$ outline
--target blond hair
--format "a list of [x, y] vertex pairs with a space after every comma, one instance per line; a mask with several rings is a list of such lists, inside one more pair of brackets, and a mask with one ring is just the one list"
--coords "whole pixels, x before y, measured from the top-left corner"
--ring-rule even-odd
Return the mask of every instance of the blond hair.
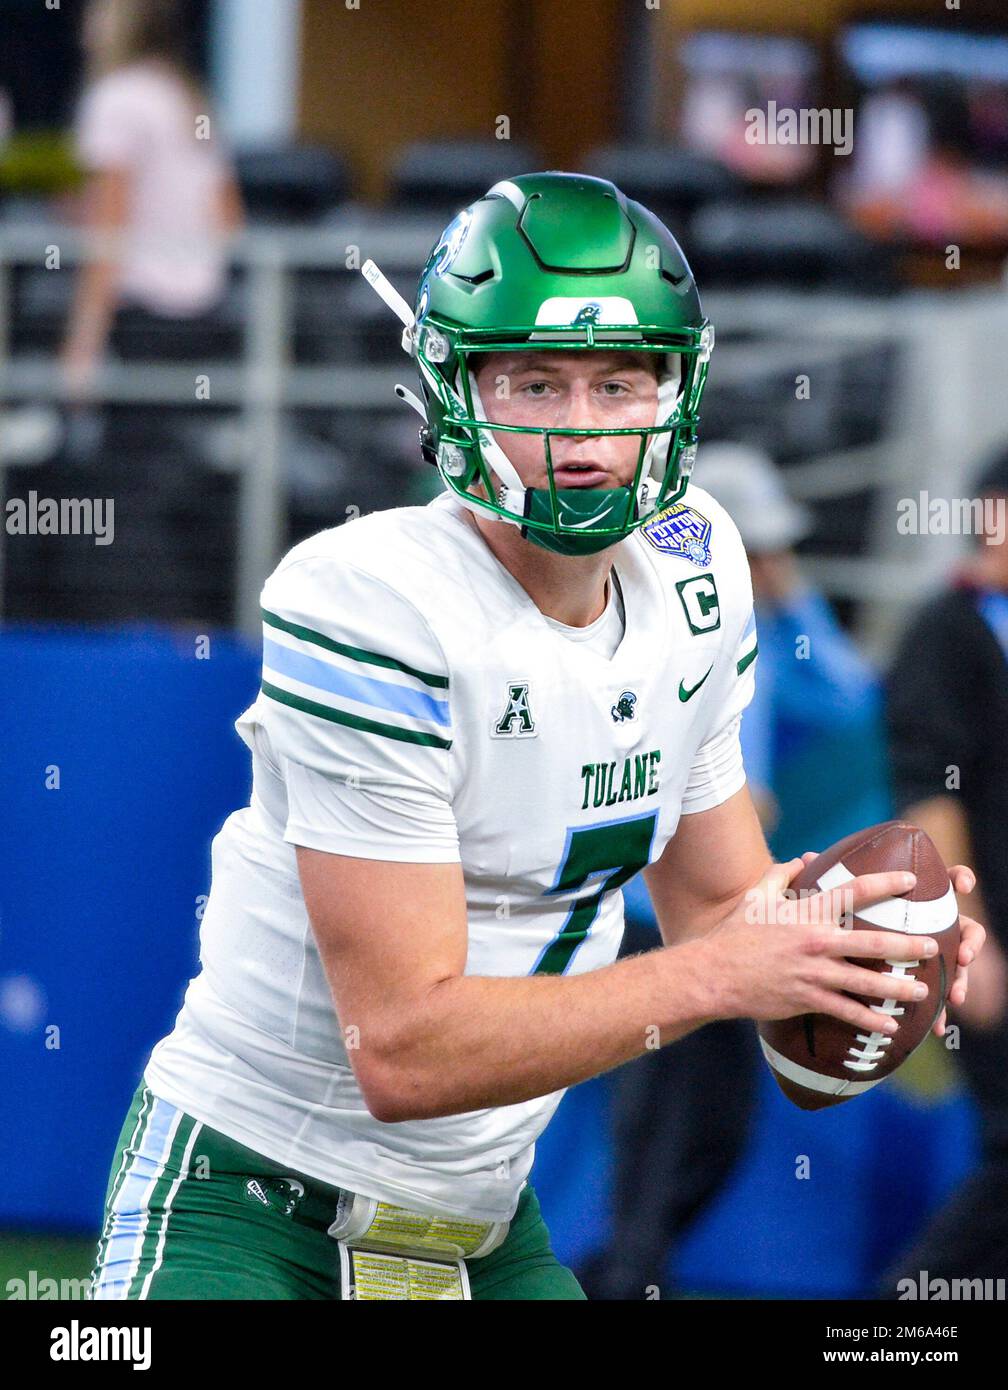
[[100, 48], [89, 54], [85, 69], [85, 81], [87, 85], [114, 70], [142, 61], [156, 61], [186, 89], [192, 103], [194, 116], [209, 110], [208, 95], [190, 67], [186, 57], [183, 30], [184, 16], [176, 0], [91, 0], [90, 9], [105, 5], [114, 15], [114, 21], [109, 34]]

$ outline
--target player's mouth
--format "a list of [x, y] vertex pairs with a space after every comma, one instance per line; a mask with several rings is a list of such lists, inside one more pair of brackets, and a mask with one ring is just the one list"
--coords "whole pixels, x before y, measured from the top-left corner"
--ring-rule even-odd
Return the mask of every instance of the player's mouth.
[[554, 466], [553, 473], [556, 488], [570, 488], [575, 487], [595, 488], [609, 486], [613, 480], [608, 471], [589, 464], [568, 464], [561, 466]]

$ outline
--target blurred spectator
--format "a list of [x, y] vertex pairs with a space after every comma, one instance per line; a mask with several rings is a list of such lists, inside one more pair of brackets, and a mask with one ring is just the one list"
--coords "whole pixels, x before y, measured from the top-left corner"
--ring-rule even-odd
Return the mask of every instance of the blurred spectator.
[[[869, 233], [886, 237], [903, 234], [935, 244], [950, 239], [975, 244], [1003, 240], [1008, 232], [1008, 186], [995, 158], [988, 168], [978, 154], [978, 137], [971, 114], [971, 103], [978, 108], [982, 90], [963, 88], [953, 82], [934, 79], [921, 92], [911, 81], [898, 81], [866, 97], [859, 118], [861, 132], [853, 166], [849, 172], [845, 196], [858, 223]], [[996, 112], [1000, 92], [988, 93], [989, 106]]]
[[[10, 466], [43, 462], [54, 453], [60, 441], [61, 434], [57, 412], [44, 407], [29, 406], [12, 409], [0, 406], [0, 469]], [[0, 159], [13, 134], [13, 103], [7, 90], [0, 86]]]
[[85, 399], [110, 338], [121, 356], [153, 356], [180, 331], [192, 342], [192, 334], [219, 304], [226, 286], [226, 240], [243, 223], [243, 209], [217, 118], [183, 58], [184, 24], [173, 0], [89, 0], [81, 33], [86, 55], [86, 80], [75, 123], [76, 154], [89, 173], [83, 204], [84, 226], [99, 239], [99, 258], [82, 265], [61, 359], [66, 391], [71, 400]]
[[755, 697], [742, 720], [741, 739], [748, 780], [767, 835], [771, 834], [779, 818], [773, 792], [776, 771], [780, 764], [818, 737], [866, 721], [880, 709], [879, 680], [840, 627], [827, 600], [804, 579], [791, 548], [811, 530], [810, 514], [789, 497], [771, 457], [758, 448], [732, 443], [713, 443], [702, 446], [697, 465], [696, 481], [724, 506], [738, 526], [749, 557], [759, 637], [759, 666]]
[[969, 997], [950, 1021], [960, 1030], [954, 1055], [979, 1111], [981, 1156], [977, 1171], [939, 1214], [917, 1244], [887, 1273], [880, 1286], [881, 1295], [894, 1298], [897, 1279], [927, 1270], [931, 1278], [996, 1278], [1008, 1275], [1008, 978], [1003, 951], [1008, 941], [1008, 540], [1005, 533], [1008, 508], [1008, 449], [995, 458], [978, 481], [974, 494], [985, 503], [985, 523], [972, 555], [953, 575], [950, 585], [921, 604], [902, 638], [888, 678], [886, 710], [894, 797], [899, 813], [928, 832], [947, 863], [969, 863], [977, 872], [977, 887], [959, 907], [988, 926], [986, 948], [970, 968]]
[[[577, 1275], [590, 1299], [643, 1299], [650, 1284], [669, 1294], [664, 1272], [671, 1249], [706, 1205], [715, 1198], [741, 1156], [754, 1118], [760, 1050], [753, 1022], [743, 1019], [711, 1023], [673, 1044], [619, 1068], [609, 1077], [616, 1158], [612, 1239]], [[702, 445], [694, 475], [699, 488], [707, 489], [735, 519], [749, 556], [759, 637], [756, 696], [742, 717], [741, 738], [749, 788], [768, 834], [778, 818], [774, 790], [778, 764], [816, 736], [853, 728], [872, 717], [878, 705], [878, 680], [838, 625], [825, 599], [803, 579], [791, 548], [809, 529], [808, 512], [790, 499], [771, 458], [761, 450], [736, 444]], [[641, 875], [624, 888], [626, 930], [620, 955], [630, 955], [656, 946], [657, 925]]]
[[11, 99], [6, 89], [0, 87], [0, 153], [2, 153], [10, 138], [13, 127], [13, 112]]

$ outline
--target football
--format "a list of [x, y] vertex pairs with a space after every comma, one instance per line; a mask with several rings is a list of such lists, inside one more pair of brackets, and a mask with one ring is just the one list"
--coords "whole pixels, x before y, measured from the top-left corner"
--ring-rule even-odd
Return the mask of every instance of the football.
[[792, 883], [792, 889], [811, 891], [832, 889], [866, 873], [908, 869], [918, 877], [910, 892], [863, 909], [849, 921], [850, 927], [930, 936], [939, 943], [939, 953], [928, 960], [894, 962], [861, 958], [853, 963], [896, 976], [911, 975], [928, 985], [929, 995], [920, 1002], [861, 998], [874, 1010], [897, 1018], [899, 1030], [893, 1035], [861, 1032], [857, 1026], [823, 1014], [808, 1014], [759, 1024], [762, 1051], [783, 1093], [802, 1109], [814, 1110], [834, 1105], [866, 1092], [895, 1071], [926, 1038], [944, 1006], [955, 975], [960, 935], [957, 901], [945, 866], [928, 834], [911, 824], [893, 819], [845, 837], [806, 866]]

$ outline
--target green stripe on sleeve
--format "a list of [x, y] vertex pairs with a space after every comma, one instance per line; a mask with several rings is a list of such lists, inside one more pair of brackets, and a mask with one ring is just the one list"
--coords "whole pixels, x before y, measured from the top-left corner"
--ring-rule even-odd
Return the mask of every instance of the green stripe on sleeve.
[[263, 693], [274, 700], [306, 713], [368, 733], [377, 734], [404, 742], [445, 749], [451, 748], [451, 740], [432, 734], [404, 728], [360, 717], [304, 698], [284, 690], [264, 681], [261, 688]]
[[741, 676], [755, 658], [758, 652], [758, 644], [756, 644], [748, 654], [738, 661], [737, 666], [737, 674]]
[[334, 640], [312, 629], [290, 622], [267, 610], [261, 609], [264, 623], [290, 634], [302, 640], [349, 658], [386, 668], [400, 671], [417, 679], [434, 688], [448, 689], [449, 684], [448, 677], [434, 673], [425, 672], [389, 656]]

